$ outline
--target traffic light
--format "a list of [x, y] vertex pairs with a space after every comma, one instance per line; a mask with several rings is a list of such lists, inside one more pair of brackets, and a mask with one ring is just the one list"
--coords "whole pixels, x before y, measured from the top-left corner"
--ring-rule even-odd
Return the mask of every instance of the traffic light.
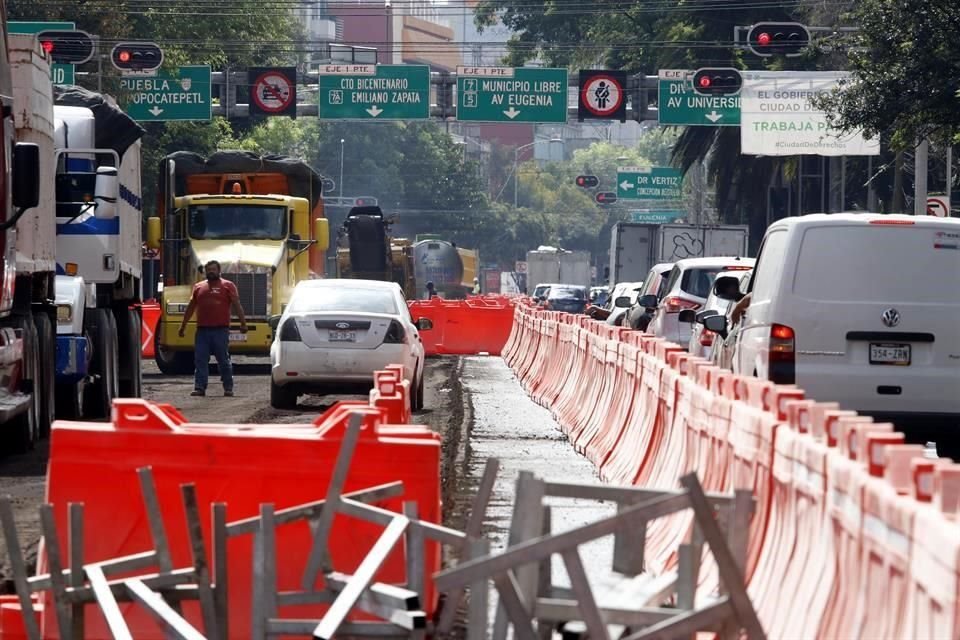
[[750, 28], [747, 38], [749, 48], [755, 54], [762, 57], [781, 55], [789, 57], [801, 55], [803, 51], [810, 43], [810, 32], [805, 25], [798, 23], [789, 23], [771, 22], [755, 24]]
[[608, 205], [616, 203], [618, 198], [616, 193], [612, 192], [601, 192], [596, 194], [595, 199], [596, 202], [601, 205]]
[[737, 95], [742, 87], [742, 77], [737, 69], [727, 68], [704, 68], [696, 71], [693, 76], [692, 81], [694, 91], [702, 95], [716, 96]]
[[94, 40], [88, 33], [81, 31], [69, 31], [50, 30], [37, 33], [37, 38], [45, 52], [49, 55], [51, 60], [55, 63], [80, 65], [88, 61], [94, 56], [95, 50]]
[[583, 188], [596, 188], [599, 184], [599, 180], [596, 176], [590, 175], [582, 175], [576, 177], [576, 186]]
[[151, 71], [161, 67], [163, 60], [163, 51], [157, 44], [148, 42], [126, 42], [117, 44], [111, 52], [111, 61], [114, 67], [121, 71]]

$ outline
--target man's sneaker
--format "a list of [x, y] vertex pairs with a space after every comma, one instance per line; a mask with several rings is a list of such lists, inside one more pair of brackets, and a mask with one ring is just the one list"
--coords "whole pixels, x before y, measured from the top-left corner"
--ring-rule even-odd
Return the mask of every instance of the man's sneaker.
[[190, 395], [194, 397], [201, 397], [205, 396], [205, 390], [197, 389], [195, 389]]
[[225, 390], [224, 393], [224, 397], [234, 397], [234, 392], [231, 390]]

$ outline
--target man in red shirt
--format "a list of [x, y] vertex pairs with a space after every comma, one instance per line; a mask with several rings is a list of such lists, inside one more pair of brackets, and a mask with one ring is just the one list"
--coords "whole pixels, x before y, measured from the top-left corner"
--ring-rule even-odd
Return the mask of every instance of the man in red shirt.
[[195, 312], [197, 317], [197, 328], [195, 340], [195, 388], [191, 396], [204, 396], [208, 382], [209, 370], [209, 359], [211, 354], [215, 357], [219, 368], [225, 396], [233, 397], [233, 384], [232, 365], [229, 352], [229, 333], [232, 310], [238, 315], [241, 324], [240, 331], [246, 334], [247, 326], [243, 309], [239, 302], [238, 292], [234, 283], [222, 278], [220, 264], [214, 259], [205, 264], [206, 281], [198, 283], [194, 286], [191, 298], [179, 329], [180, 338], [184, 336], [187, 324]]

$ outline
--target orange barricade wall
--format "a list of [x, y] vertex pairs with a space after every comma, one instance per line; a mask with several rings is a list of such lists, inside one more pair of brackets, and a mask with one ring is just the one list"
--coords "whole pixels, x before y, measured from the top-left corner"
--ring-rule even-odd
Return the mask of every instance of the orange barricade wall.
[[462, 300], [444, 300], [439, 298], [409, 302], [409, 307], [414, 319], [427, 318], [433, 322], [433, 329], [420, 331], [421, 336], [428, 356], [441, 355], [475, 355], [480, 354], [501, 355], [513, 329], [515, 299], [499, 296], [477, 296]]
[[[195, 483], [205, 538], [210, 543], [210, 504], [227, 502], [227, 520], [232, 521], [257, 515], [260, 503], [271, 503], [278, 510], [324, 498], [351, 410], [361, 410], [366, 417], [344, 490], [348, 492], [396, 481], [404, 482], [404, 495], [375, 505], [401, 513], [403, 501], [416, 500], [420, 518], [437, 523], [441, 522], [440, 438], [426, 427], [409, 426], [408, 387], [392, 370], [381, 373], [370, 401], [337, 404], [310, 425], [269, 425], [188, 424], [174, 409], [140, 400], [115, 400], [112, 423], [54, 423], [45, 500], [54, 505], [58, 531], [67, 531], [67, 506], [71, 501], [85, 504], [85, 562], [94, 562], [150, 550], [152, 546], [136, 470], [147, 465], [152, 467], [175, 567], [192, 567], [180, 490], [182, 483]], [[230, 638], [250, 638], [252, 536], [229, 539]], [[335, 570], [352, 574], [382, 532], [383, 528], [338, 514], [333, 527], [330, 548]], [[298, 590], [309, 552], [310, 536], [305, 522], [277, 529], [278, 589]], [[121, 605], [134, 637], [144, 639], [164, 638], [158, 626], [131, 605]], [[402, 545], [379, 573], [376, 580], [400, 585], [406, 580]], [[87, 616], [87, 638], [108, 639], [109, 635], [100, 615]], [[440, 547], [432, 543], [427, 546], [425, 576], [430, 576], [440, 568]], [[45, 638], [57, 637], [53, 607], [47, 606], [44, 614]], [[286, 617], [318, 617], [322, 610], [307, 606], [283, 611]], [[428, 585], [425, 609], [433, 612], [437, 600], [432, 585]], [[199, 610], [188, 604], [185, 610], [194, 623], [199, 625]], [[389, 419], [398, 419], [401, 426], [389, 426]]]
[[[589, 457], [605, 482], [654, 488], [676, 488], [679, 475], [696, 470], [706, 490], [722, 493], [749, 487], [755, 498], [745, 569], [749, 591], [769, 638], [959, 638], [960, 630], [960, 466], [948, 460], [927, 460], [923, 446], [906, 445], [894, 428], [830, 404], [805, 400], [801, 389], [734, 375], [659, 339], [576, 316], [539, 310], [524, 299], [517, 304], [512, 328], [502, 355], [535, 401], [550, 409], [572, 446]], [[676, 514], [647, 525], [647, 567], [656, 573], [677, 567], [676, 548], [692, 534], [692, 517]], [[705, 599], [716, 593], [718, 574], [711, 557], [705, 556], [697, 595]]]

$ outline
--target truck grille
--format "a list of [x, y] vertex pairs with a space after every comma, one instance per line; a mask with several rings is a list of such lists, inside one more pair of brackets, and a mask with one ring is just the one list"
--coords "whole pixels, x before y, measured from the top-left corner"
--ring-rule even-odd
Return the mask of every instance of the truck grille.
[[223, 273], [224, 277], [235, 284], [237, 288], [240, 302], [246, 316], [250, 318], [262, 318], [267, 316], [269, 308], [269, 273]]

